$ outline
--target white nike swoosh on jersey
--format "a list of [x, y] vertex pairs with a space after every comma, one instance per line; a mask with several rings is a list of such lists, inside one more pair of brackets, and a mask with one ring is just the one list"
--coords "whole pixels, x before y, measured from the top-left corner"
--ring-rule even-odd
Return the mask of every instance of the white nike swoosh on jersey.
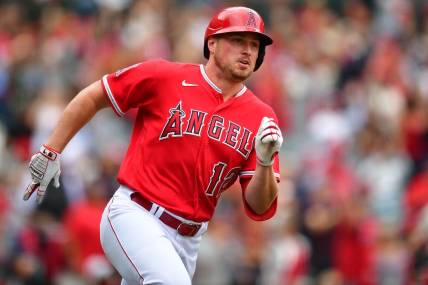
[[198, 84], [188, 83], [185, 81], [187, 80], [183, 80], [182, 82], [182, 86], [188, 87], [192, 87], [199, 86]]

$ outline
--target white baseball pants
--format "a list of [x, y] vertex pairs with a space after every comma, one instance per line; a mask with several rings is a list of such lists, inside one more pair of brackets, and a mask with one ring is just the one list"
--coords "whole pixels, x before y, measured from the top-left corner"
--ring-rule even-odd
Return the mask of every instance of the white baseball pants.
[[133, 191], [121, 185], [107, 205], [102, 216], [100, 231], [101, 244], [107, 257], [122, 277], [122, 285], [160, 284], [165, 285], [190, 285], [195, 269], [197, 255], [201, 239], [208, 226], [208, 222], [203, 223], [201, 228], [195, 236], [191, 237], [182, 236], [174, 229], [166, 225], [158, 219], [165, 209], [154, 204], [150, 212], [131, 200], [130, 195]]

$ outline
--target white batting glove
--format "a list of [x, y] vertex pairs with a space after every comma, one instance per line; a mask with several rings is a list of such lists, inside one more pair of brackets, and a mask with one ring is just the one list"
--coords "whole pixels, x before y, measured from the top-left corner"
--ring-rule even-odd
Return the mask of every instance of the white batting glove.
[[39, 152], [32, 156], [29, 165], [29, 169], [31, 174], [32, 180], [31, 184], [27, 188], [23, 197], [24, 200], [28, 200], [33, 193], [37, 190], [37, 201], [39, 204], [42, 202], [45, 195], [46, 189], [52, 179], [54, 184], [57, 189], [60, 185], [59, 178], [61, 172], [59, 159], [61, 155], [52, 149], [50, 149], [45, 146], [41, 146]]
[[255, 140], [255, 147], [257, 159], [258, 163], [263, 166], [271, 166], [273, 163], [275, 154], [278, 153], [281, 147], [283, 140], [282, 134], [278, 126], [272, 118], [263, 117], [257, 134]]

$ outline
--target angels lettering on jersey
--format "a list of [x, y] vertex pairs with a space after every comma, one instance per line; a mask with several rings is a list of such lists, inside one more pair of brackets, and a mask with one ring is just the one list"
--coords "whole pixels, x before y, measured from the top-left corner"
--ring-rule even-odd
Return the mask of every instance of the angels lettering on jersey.
[[181, 137], [184, 135], [200, 136], [204, 130], [204, 126], [207, 126], [205, 131], [209, 139], [221, 142], [236, 151], [245, 158], [247, 158], [251, 150], [251, 146], [250, 139], [252, 132], [244, 127], [219, 115], [212, 115], [208, 120], [207, 117], [208, 113], [200, 110], [190, 109], [188, 117], [183, 109], [182, 102], [180, 101], [176, 106], [169, 109], [169, 116], [165, 123], [162, 131], [158, 140], [162, 140], [174, 137]]

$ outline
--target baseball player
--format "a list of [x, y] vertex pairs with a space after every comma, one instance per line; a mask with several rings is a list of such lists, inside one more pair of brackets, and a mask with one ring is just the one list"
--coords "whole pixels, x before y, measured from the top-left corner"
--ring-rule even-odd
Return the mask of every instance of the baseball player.
[[60, 154], [73, 136], [100, 110], [110, 105], [118, 116], [123, 116], [130, 108], [137, 108], [138, 112], [128, 150], [120, 168], [117, 179], [121, 185], [106, 206], [101, 222], [101, 243], [106, 255], [122, 277], [122, 284], [190, 284], [194, 273], [199, 244], [222, 192], [226, 190], [239, 178], [242, 189], [242, 195], [247, 215], [254, 220], [266, 220], [273, 216], [276, 211], [279, 175], [278, 155], [283, 139], [273, 110], [261, 101], [244, 85], [244, 81], [262, 65], [266, 45], [272, 44], [272, 39], [264, 33], [264, 22], [256, 11], [245, 7], [231, 7], [223, 10], [213, 17], [206, 30], [204, 40], [204, 55], [208, 60], [206, 65], [175, 63], [163, 60], [151, 60], [133, 65], [108, 75], [82, 90], [67, 106], [56, 128], [37, 154], [32, 157], [29, 165], [32, 181], [25, 192], [24, 201], [36, 192], [38, 202], [42, 201], [48, 184], [53, 180], [54, 186], [59, 186], [60, 164]]

